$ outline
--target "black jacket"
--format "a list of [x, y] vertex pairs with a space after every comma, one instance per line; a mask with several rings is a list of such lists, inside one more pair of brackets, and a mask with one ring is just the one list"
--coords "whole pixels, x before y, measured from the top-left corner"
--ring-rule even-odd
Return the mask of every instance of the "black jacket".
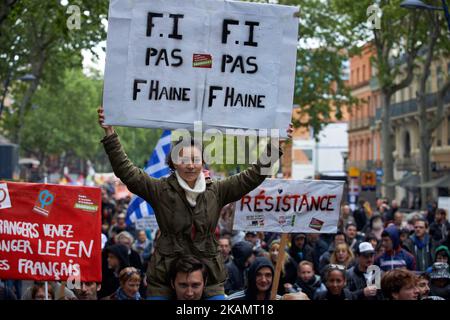
[[297, 265], [298, 265], [286, 252], [286, 255], [288, 255], [288, 259], [284, 267], [285, 272], [280, 274], [279, 285], [277, 291], [278, 294], [282, 295], [286, 293], [284, 286], [287, 283], [293, 284], [296, 280], [297, 276]]
[[449, 283], [444, 287], [443, 288], [435, 286], [433, 283], [430, 283], [430, 296], [438, 296], [448, 300], [450, 299], [450, 283]]
[[383, 300], [381, 290], [377, 290], [377, 295], [372, 297], [366, 297], [363, 291], [367, 286], [367, 282], [363, 272], [360, 271], [357, 265], [347, 270], [347, 289], [353, 294], [354, 300]]
[[326, 291], [326, 289], [321, 280], [320, 276], [316, 275], [314, 277], [310, 279], [311, 280], [306, 282], [302, 281], [299, 277], [293, 286], [293, 288], [296, 292], [300, 292], [300, 291], [306, 294], [310, 300], [312, 300], [317, 292], [317, 294], [322, 291]]
[[340, 296], [336, 296], [332, 295], [327, 291], [317, 292], [314, 298], [314, 300], [355, 300], [353, 294], [346, 288], [344, 288]]
[[129, 256], [128, 253], [128, 249], [126, 246], [119, 244], [115, 244], [104, 249], [102, 255], [102, 280], [101, 289], [98, 294], [98, 298], [100, 299], [104, 297], [109, 296], [115, 292], [119, 288], [120, 284], [118, 276], [114, 272], [114, 270], [109, 269], [107, 262], [108, 253], [110, 253], [117, 257], [120, 263], [119, 272], [123, 269], [130, 266]]
[[250, 256], [252, 255], [253, 251], [253, 247], [248, 241], [242, 241], [235, 244], [232, 249], [233, 260], [226, 264], [226, 268], [228, 273], [228, 277], [226, 281], [224, 286], [226, 294], [230, 294], [244, 289], [246, 284], [245, 273], [245, 263]]
[[310, 245], [306, 243], [306, 238], [303, 248], [298, 248], [295, 244], [295, 236], [293, 236], [291, 242], [291, 246], [289, 250], [289, 255], [295, 260], [297, 264], [304, 260], [308, 261], [313, 262], [313, 249]]
[[[256, 285], [256, 274], [261, 268], [266, 267], [270, 268], [272, 272], [272, 277], [274, 274], [274, 269], [271, 261], [264, 257], [257, 257], [249, 268], [248, 273], [248, 287], [243, 291], [237, 292], [229, 297], [229, 300], [256, 300], [258, 291]], [[265, 300], [270, 300], [271, 290], [272, 286], [266, 291]]]
[[429, 233], [433, 240], [435, 245], [440, 242], [446, 239], [446, 235], [442, 233], [446, 230], [448, 234], [450, 231], [450, 224], [447, 220], [444, 224], [439, 224], [435, 222], [431, 223], [429, 229]]

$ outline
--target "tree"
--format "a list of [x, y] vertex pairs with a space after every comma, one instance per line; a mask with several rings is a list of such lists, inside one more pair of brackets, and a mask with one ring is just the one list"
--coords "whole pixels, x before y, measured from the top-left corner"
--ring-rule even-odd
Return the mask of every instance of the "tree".
[[72, 156], [81, 159], [93, 159], [100, 149], [99, 142], [101, 131], [96, 122], [96, 108], [99, 104], [101, 97], [101, 88], [102, 82], [97, 78], [87, 78], [80, 69], [65, 71], [62, 83], [56, 84], [48, 84], [39, 88], [33, 100], [33, 109], [24, 117], [24, 125], [21, 131], [21, 146], [26, 154], [38, 157], [44, 169], [49, 155], [62, 156], [61, 169]]
[[[24, 119], [24, 127], [21, 133], [22, 147], [26, 155], [31, 155], [39, 159], [44, 171], [50, 155], [59, 157], [60, 169], [61, 173], [66, 164], [75, 160], [92, 161], [96, 169], [102, 171], [112, 171], [100, 141], [104, 134], [97, 121], [97, 109], [101, 102], [102, 82], [99, 75], [87, 77], [80, 68], [64, 71], [62, 82], [55, 84], [47, 84], [39, 88], [33, 98], [33, 107]], [[159, 137], [161, 131], [135, 128], [116, 128], [122, 138], [122, 143], [129, 156], [139, 167], [143, 167]]]
[[[394, 161], [393, 157], [392, 130], [390, 121], [391, 99], [396, 92], [410, 85], [413, 79], [418, 53], [424, 43], [425, 29], [421, 24], [421, 17], [419, 13], [406, 11], [400, 7], [400, 0], [389, 1], [385, 0], [378, 1], [379, 8], [382, 13], [379, 29], [368, 27], [367, 9], [374, 5], [372, 0], [353, 1], [349, 0], [333, 0], [333, 7], [335, 11], [341, 14], [343, 19], [348, 23], [350, 32], [347, 37], [352, 41], [354, 46], [361, 42], [365, 43], [372, 41], [376, 49], [376, 55], [373, 60], [376, 67], [382, 97], [381, 114], [381, 130], [383, 161], [384, 181], [385, 186], [393, 181]], [[395, 195], [395, 189], [391, 186], [387, 186], [385, 195], [389, 198], [393, 199]]]
[[299, 44], [297, 54], [297, 65], [294, 98], [294, 102], [299, 108], [299, 119], [293, 118], [294, 127], [303, 127], [312, 128], [316, 138], [321, 129], [334, 118], [341, 119], [343, 107], [350, 109], [359, 101], [352, 97], [350, 87], [346, 84], [347, 76], [344, 72], [345, 64], [348, 60], [350, 40], [346, 36], [348, 32], [348, 26], [345, 21], [341, 19], [340, 13], [333, 9], [331, 1], [313, 0], [283, 0], [275, 1], [253, 1], [255, 2], [277, 3], [283, 5], [300, 6], [299, 19]]
[[[433, 61], [442, 57], [449, 57], [450, 53], [450, 44], [446, 35], [442, 33], [442, 23], [444, 22], [439, 13], [427, 11], [425, 13], [429, 18], [429, 23], [430, 29], [427, 33], [428, 39], [422, 59], [421, 64], [419, 82], [419, 90], [417, 91], [418, 117], [420, 141], [420, 160], [421, 182], [422, 185], [430, 180], [431, 174], [431, 160], [432, 134], [440, 125], [444, 117], [444, 100], [445, 96], [450, 90], [450, 74], [446, 81], [441, 84], [436, 94], [436, 99], [427, 99], [429, 92], [427, 92], [427, 82], [430, 76], [430, 69]], [[421, 186], [421, 209], [425, 210], [427, 202], [427, 188]], [[427, 113], [427, 108], [431, 105], [436, 105], [437, 109], [433, 116], [430, 117]]]
[[[0, 25], [0, 49], [2, 59], [0, 61], [0, 77], [5, 80], [0, 92], [6, 93], [11, 86], [11, 94], [15, 99], [12, 109], [15, 119], [15, 126], [9, 128], [8, 136], [15, 142], [19, 144], [24, 120], [30, 108], [31, 99], [41, 83], [58, 82], [66, 69], [81, 66], [81, 50], [86, 49], [91, 50], [95, 45], [106, 38], [106, 33], [101, 21], [106, 18], [107, 8], [107, 2], [82, 0], [71, 1], [71, 5], [77, 5], [83, 13], [80, 17], [81, 28], [69, 30], [67, 23], [69, 16], [66, 12], [67, 8], [58, 1], [44, 1], [22, 0], [14, 4], [14, 1], [7, 1], [12, 5], [0, 7], [5, 10], [4, 21]], [[12, 79], [17, 79], [26, 74], [33, 74], [35, 78], [28, 86], [13, 83]]]

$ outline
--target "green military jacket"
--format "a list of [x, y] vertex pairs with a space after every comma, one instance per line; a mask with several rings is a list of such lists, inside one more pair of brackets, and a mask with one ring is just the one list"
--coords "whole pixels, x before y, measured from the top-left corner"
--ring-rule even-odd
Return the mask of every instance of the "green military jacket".
[[[161, 234], [155, 244], [155, 251], [149, 264], [147, 275], [149, 296], [162, 296], [167, 297], [173, 294], [171, 287], [168, 273], [170, 265], [174, 259], [182, 255], [192, 255], [204, 261], [208, 270], [208, 277], [205, 292], [206, 296], [210, 296], [224, 294], [223, 285], [227, 276], [222, 257], [218, 249], [218, 242], [215, 237], [215, 230], [217, 226], [221, 209], [226, 204], [237, 201], [261, 184], [266, 177], [260, 174], [261, 167], [270, 167], [270, 163], [264, 166], [260, 163], [269, 163], [268, 158], [262, 159], [245, 171], [220, 181], [207, 181], [205, 192], [199, 195], [194, 208], [189, 205], [183, 189], [179, 185], [174, 173], [166, 178], [156, 179], [151, 177], [143, 170], [137, 167], [129, 160], [120, 143], [118, 135], [114, 133], [101, 139], [110, 160], [114, 173], [127, 187], [131, 192], [146, 200], [153, 208]], [[269, 143], [269, 154], [271, 147]]]

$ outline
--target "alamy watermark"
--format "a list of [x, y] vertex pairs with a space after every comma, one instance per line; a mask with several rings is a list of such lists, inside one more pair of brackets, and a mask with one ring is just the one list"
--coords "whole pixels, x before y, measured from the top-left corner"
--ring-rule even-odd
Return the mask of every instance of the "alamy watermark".
[[374, 29], [379, 30], [381, 29], [381, 23], [382, 11], [380, 7], [376, 4], [373, 4], [368, 7], [366, 11], [366, 16], [368, 16], [367, 24], [369, 29], [374, 30]]

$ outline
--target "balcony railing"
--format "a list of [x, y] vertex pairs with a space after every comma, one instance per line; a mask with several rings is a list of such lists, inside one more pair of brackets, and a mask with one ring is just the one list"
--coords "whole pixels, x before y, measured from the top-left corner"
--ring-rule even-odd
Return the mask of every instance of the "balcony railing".
[[[391, 118], [399, 117], [403, 116], [407, 114], [413, 114], [418, 112], [417, 99], [412, 99], [397, 103], [391, 104], [390, 113]], [[425, 98], [427, 109], [430, 109], [436, 107], [437, 101], [437, 93], [430, 93]], [[444, 104], [450, 103], [450, 91], [444, 96]], [[381, 108], [377, 108], [376, 111], [376, 117], [375, 115], [376, 120], [381, 120]]]

